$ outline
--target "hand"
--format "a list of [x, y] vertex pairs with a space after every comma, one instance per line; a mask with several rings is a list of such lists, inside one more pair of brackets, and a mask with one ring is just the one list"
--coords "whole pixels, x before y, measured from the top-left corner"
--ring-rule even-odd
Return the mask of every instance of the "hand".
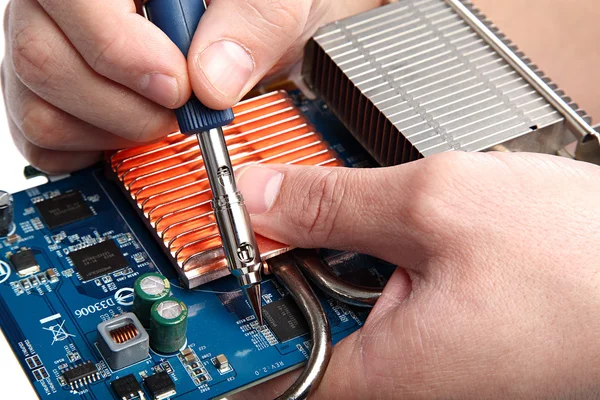
[[[600, 394], [600, 318], [600, 263], [598, 255], [600, 244], [600, 167], [546, 155], [490, 153], [446, 153], [397, 167], [371, 170], [285, 166], [253, 166], [240, 171], [238, 180], [258, 233], [301, 248], [325, 247], [367, 253], [399, 265], [363, 327], [337, 345], [324, 378], [313, 399], [418, 398], [486, 399], [497, 398], [524, 399], [593, 398]], [[238, 396], [250, 399], [274, 398], [296, 378], [293, 374], [265, 383]]]
[[6, 53], [2, 68], [3, 90], [12, 135], [19, 149], [32, 164], [47, 172], [56, 173], [78, 169], [96, 162], [101, 154], [100, 150], [120, 148], [157, 139], [177, 129], [174, 115], [169, 109], [184, 105], [193, 90], [206, 105], [220, 109], [231, 107], [266, 74], [280, 71], [300, 58], [303, 44], [319, 26], [327, 22], [379, 5], [382, 0], [214, 0], [198, 28], [187, 61], [175, 45], [159, 29], [139, 15], [141, 0], [107, 0], [92, 2], [84, 0], [12, 0], [5, 15]]

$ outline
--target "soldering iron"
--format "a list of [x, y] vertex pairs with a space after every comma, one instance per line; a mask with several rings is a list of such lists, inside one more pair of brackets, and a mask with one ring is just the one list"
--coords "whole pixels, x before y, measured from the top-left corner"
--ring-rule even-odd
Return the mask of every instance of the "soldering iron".
[[[230, 273], [236, 276], [252, 307], [260, 324], [262, 325], [261, 290], [261, 277], [262, 263], [250, 219], [241, 194], [237, 188], [230, 158], [223, 133], [222, 127], [231, 123], [234, 119], [233, 110], [214, 110], [204, 106], [193, 94], [188, 102], [175, 112], [181, 133], [197, 136], [213, 197], [212, 203]], [[186, 57], [188, 53], [195, 31], [206, 9], [205, 0], [150, 0], [145, 2], [145, 11], [148, 19], [166, 34], [179, 48]]]

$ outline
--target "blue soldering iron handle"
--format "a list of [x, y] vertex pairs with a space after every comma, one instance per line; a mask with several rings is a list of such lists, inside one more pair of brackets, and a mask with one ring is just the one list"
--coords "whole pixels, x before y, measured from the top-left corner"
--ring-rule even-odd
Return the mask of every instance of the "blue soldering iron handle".
[[[193, 37], [199, 22], [206, 9], [203, 0], [148, 0], [145, 4], [147, 17], [175, 43], [187, 58], [188, 53]], [[225, 110], [213, 110], [205, 106], [193, 95], [184, 106], [175, 110], [181, 132], [187, 134], [196, 134], [226, 125], [232, 122], [234, 118], [233, 111], [229, 109]]]

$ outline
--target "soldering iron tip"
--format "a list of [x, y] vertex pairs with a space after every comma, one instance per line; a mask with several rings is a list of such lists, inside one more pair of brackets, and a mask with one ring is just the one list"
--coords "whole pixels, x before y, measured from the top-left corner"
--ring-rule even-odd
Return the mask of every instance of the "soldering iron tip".
[[247, 297], [254, 312], [260, 325], [263, 326], [262, 304], [262, 300], [261, 288], [260, 284], [255, 284], [244, 289]]

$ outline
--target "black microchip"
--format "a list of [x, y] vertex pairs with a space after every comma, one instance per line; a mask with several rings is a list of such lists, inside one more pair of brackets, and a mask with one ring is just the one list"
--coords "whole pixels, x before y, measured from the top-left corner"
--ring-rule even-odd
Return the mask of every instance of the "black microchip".
[[81, 364], [70, 369], [64, 372], [63, 376], [68, 384], [84, 382], [89, 378], [96, 375], [98, 372], [97, 367], [93, 363], [88, 361], [87, 363]]
[[269, 327], [278, 338], [280, 342], [284, 342], [294, 338], [308, 333], [308, 326], [300, 310], [293, 300], [289, 295], [281, 299], [266, 305], [262, 308], [265, 321]]
[[70, 253], [70, 257], [77, 271], [85, 281], [128, 267], [128, 263], [115, 242], [111, 239], [83, 249]]
[[92, 211], [84, 200], [80, 192], [72, 191], [35, 204], [35, 206], [47, 226], [52, 229], [78, 221], [85, 219], [94, 215]]
[[132, 399], [140, 397], [142, 390], [140, 385], [137, 380], [133, 374], [129, 374], [110, 383], [113, 390], [119, 399]]
[[10, 256], [10, 261], [14, 268], [16, 272], [20, 275], [27, 275], [39, 271], [39, 266], [34, 254], [32, 250], [28, 249], [24, 249]]
[[176, 394], [175, 388], [175, 384], [171, 378], [166, 372], [163, 371], [156, 374], [150, 376], [144, 379], [144, 383], [149, 393], [154, 400], [158, 400], [166, 398]]

